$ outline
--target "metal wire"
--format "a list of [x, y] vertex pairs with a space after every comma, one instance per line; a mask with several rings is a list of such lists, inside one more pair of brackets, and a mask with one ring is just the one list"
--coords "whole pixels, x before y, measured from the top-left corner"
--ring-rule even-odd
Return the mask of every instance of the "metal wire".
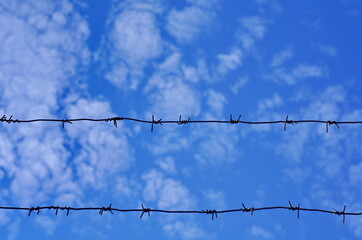
[[21, 123], [44, 122], [61, 122], [64, 129], [65, 123], [73, 124], [73, 122], [85, 121], [96, 122], [112, 122], [116, 128], [118, 121], [130, 121], [147, 124], [151, 124], [151, 133], [154, 129], [154, 125], [173, 124], [181, 125], [185, 124], [198, 123], [204, 124], [205, 123], [232, 124], [264, 125], [277, 124], [282, 124], [285, 132], [287, 124], [308, 123], [317, 123], [326, 125], [326, 132], [328, 133], [330, 125], [335, 125], [339, 129], [341, 124], [362, 124], [362, 121], [342, 121], [320, 120], [289, 120], [287, 115], [285, 120], [267, 121], [241, 121], [241, 114], [237, 119], [233, 119], [232, 114], [230, 114], [229, 120], [190, 120], [190, 116], [187, 120], [183, 120], [181, 114], [178, 120], [164, 120], [160, 119], [156, 120], [153, 114], [151, 120], [146, 120], [134, 118], [126, 117], [97, 118], [85, 118], [63, 119], [44, 119], [46, 118], [24, 120], [14, 119], [12, 114], [8, 119], [5, 114], [0, 120], [0, 122], [13, 123]]
[[342, 223], [345, 224], [345, 215], [352, 215], [356, 216], [362, 215], [362, 212], [346, 212], [346, 204], [341, 212], [335, 209], [331, 210], [320, 209], [314, 208], [302, 208], [299, 203], [297, 206], [293, 206], [289, 200], [288, 202], [289, 206], [280, 206], [258, 207], [251, 207], [247, 208], [242, 202], [242, 208], [231, 209], [225, 210], [208, 210], [210, 209], [202, 210], [168, 210], [145, 208], [143, 204], [141, 204], [141, 208], [137, 209], [125, 209], [113, 208], [111, 203], [108, 207], [82, 207], [52, 206], [24, 207], [12, 207], [0, 206], [0, 210], [7, 210], [24, 211], [28, 212], [29, 218], [33, 211], [34, 213], [35, 211], [38, 216], [42, 210], [55, 210], [55, 215], [58, 215], [58, 210], [66, 211], [67, 217], [71, 211], [98, 211], [99, 215], [103, 215], [103, 213], [109, 211], [112, 215], [115, 212], [137, 212], [141, 213], [139, 218], [142, 218], [146, 212], [149, 217], [151, 214], [151, 212], [163, 213], [168, 214], [206, 214], [211, 215], [211, 219], [213, 220], [219, 216], [217, 215], [228, 213], [248, 212], [252, 215], [257, 211], [276, 210], [276, 209], [296, 211], [297, 213], [297, 218], [300, 218], [300, 211], [313, 212], [318, 212], [331, 214], [335, 215], [342, 216]]

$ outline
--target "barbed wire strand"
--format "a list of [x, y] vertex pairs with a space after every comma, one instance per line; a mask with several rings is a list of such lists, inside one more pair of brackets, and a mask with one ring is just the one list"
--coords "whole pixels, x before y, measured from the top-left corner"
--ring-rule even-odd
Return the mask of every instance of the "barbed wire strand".
[[351, 124], [362, 124], [362, 121], [342, 121], [320, 120], [290, 120], [287, 115], [285, 120], [265, 121], [245, 121], [241, 120], [241, 114], [237, 119], [233, 119], [232, 114], [230, 114], [229, 120], [190, 120], [190, 116], [187, 120], [183, 120], [181, 114], [178, 120], [164, 120], [160, 119], [156, 120], [153, 114], [151, 120], [146, 120], [134, 118], [126, 117], [97, 118], [84, 118], [62, 119], [51, 119], [45, 118], [24, 120], [14, 119], [12, 114], [8, 119], [5, 114], [1, 119], [0, 117], [0, 122], [13, 123], [22, 123], [45, 122], [61, 122], [64, 129], [66, 123], [73, 124], [73, 122], [85, 121], [96, 122], [113, 122], [113, 125], [117, 128], [118, 126], [117, 121], [130, 121], [147, 124], [151, 124], [151, 132], [155, 131], [154, 130], [154, 125], [173, 124], [181, 125], [199, 123], [203, 124], [206, 123], [231, 124], [240, 124], [259, 125], [282, 124], [285, 132], [287, 124], [310, 123], [317, 123], [326, 125], [326, 131], [328, 134], [330, 125], [335, 125], [339, 130], [340, 125]]
[[297, 218], [300, 219], [300, 211], [313, 212], [318, 212], [331, 214], [335, 215], [342, 216], [342, 223], [345, 224], [345, 217], [348, 215], [352, 215], [357, 216], [362, 215], [362, 212], [346, 212], [346, 204], [341, 212], [335, 209], [331, 210], [320, 209], [314, 208], [302, 208], [299, 203], [297, 206], [293, 206], [289, 200], [288, 202], [289, 206], [279, 206], [257, 207], [251, 207], [247, 208], [243, 203], [241, 208], [232, 209], [224, 210], [208, 210], [210, 209], [202, 210], [167, 210], [146, 208], [142, 203], [141, 208], [137, 209], [127, 209], [113, 208], [111, 203], [108, 207], [86, 207], [54, 206], [22, 207], [16, 207], [0, 206], [0, 210], [7, 210], [24, 211], [28, 212], [28, 216], [29, 218], [34, 211], [38, 216], [42, 210], [55, 210], [55, 215], [58, 215], [59, 210], [66, 211], [67, 217], [70, 213], [70, 211], [98, 211], [99, 215], [103, 215], [104, 212], [110, 212], [112, 215], [115, 212], [140, 212], [140, 219], [146, 214], [151, 217], [151, 212], [163, 213], [170, 214], [207, 214], [211, 215], [211, 219], [213, 220], [219, 216], [217, 215], [228, 213], [235, 213], [240, 212], [244, 213], [248, 212], [253, 216], [255, 212], [260, 211], [273, 210], [280, 209], [282, 210], [297, 211]]

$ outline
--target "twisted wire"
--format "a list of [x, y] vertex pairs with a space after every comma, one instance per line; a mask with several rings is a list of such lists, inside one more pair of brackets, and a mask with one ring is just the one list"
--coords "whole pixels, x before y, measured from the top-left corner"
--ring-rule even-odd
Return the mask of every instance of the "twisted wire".
[[285, 206], [275, 206], [253, 207], [246, 207], [243, 203], [241, 208], [222, 210], [211, 209], [199, 210], [170, 210], [147, 208], [141, 203], [141, 208], [130, 209], [126, 209], [114, 208], [111, 203], [106, 207], [103, 206], [99, 207], [81, 207], [59, 206], [53, 206], [55, 205], [48, 206], [26, 207], [20, 207], [0, 206], [0, 210], [26, 211], [29, 218], [34, 211], [38, 216], [42, 210], [55, 210], [55, 215], [58, 215], [59, 210], [65, 211], [67, 216], [72, 212], [77, 211], [98, 211], [99, 215], [103, 215], [104, 212], [110, 212], [112, 215], [116, 212], [136, 212], [140, 213], [140, 219], [146, 214], [151, 217], [151, 213], [178, 214], [202, 214], [211, 215], [212, 220], [216, 219], [220, 214], [233, 213], [249, 213], [253, 216], [255, 212], [260, 211], [275, 210], [279, 209], [280, 210], [297, 211], [297, 218], [300, 218], [300, 213], [301, 211], [317, 213], [316, 212], [331, 214], [339, 216], [342, 216], [342, 223], [345, 223], [345, 217], [349, 215], [350, 216], [358, 216], [362, 215], [362, 212], [346, 212], [346, 204], [341, 211], [334, 209], [330, 210], [314, 208], [306, 208], [300, 207], [300, 204], [293, 206], [289, 200], [288, 203], [289, 205]]
[[353, 124], [362, 124], [362, 121], [342, 121], [320, 120], [290, 120], [287, 115], [284, 120], [264, 121], [245, 121], [241, 120], [241, 114], [237, 119], [233, 119], [232, 114], [230, 114], [230, 118], [227, 120], [190, 120], [190, 116], [187, 120], [183, 120], [181, 114], [178, 120], [162, 120], [162, 118], [156, 120], [153, 114], [151, 120], [147, 120], [135, 118], [125, 117], [96, 118], [83, 118], [61, 119], [57, 119], [45, 118], [22, 120], [18, 119], [14, 119], [12, 114], [9, 118], [4, 115], [0, 118], [0, 122], [9, 123], [22, 123], [45, 122], [61, 122], [64, 129], [66, 123], [72, 124], [75, 122], [85, 121], [92, 122], [112, 122], [115, 127], [118, 127], [118, 121], [129, 121], [146, 124], [151, 124], [151, 132], [155, 131], [154, 130], [154, 125], [173, 124], [181, 125], [198, 123], [201, 124], [211, 123], [224, 124], [238, 124], [259, 125], [282, 124], [285, 132], [288, 124], [308, 123], [312, 123], [325, 124], [327, 134], [329, 131], [329, 127], [334, 124], [339, 130], [340, 125]]

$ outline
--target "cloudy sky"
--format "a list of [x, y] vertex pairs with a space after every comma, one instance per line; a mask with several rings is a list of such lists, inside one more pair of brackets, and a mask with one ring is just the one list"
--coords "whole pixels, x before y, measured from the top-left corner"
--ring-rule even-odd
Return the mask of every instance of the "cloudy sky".
[[[181, 114], [183, 119], [228, 120], [230, 114], [247, 121], [283, 120], [288, 113], [291, 120], [308, 119], [347, 121], [362, 120], [362, 64], [362, 0], [305, 1], [251, 0], [131, 0], [127, 1], [43, 0], [32, 1], [0, 0], [0, 114], [19, 119], [48, 118], [105, 118], [119, 116], [150, 120], [153, 114], [156, 119], [177, 120]], [[29, 207], [47, 205], [86, 207], [111, 206], [121, 208], [139, 208], [143, 203], [146, 207], [173, 210], [229, 209], [240, 208], [242, 203], [249, 207], [288, 205], [288, 200], [303, 207], [341, 210], [347, 205], [346, 211], [362, 212], [362, 128], [358, 125], [331, 126], [327, 135], [324, 124], [290, 124], [284, 133], [283, 125], [199, 124], [156, 126], [152, 134], [149, 125], [123, 121], [115, 128], [112, 123], [79, 122], [63, 126], [58, 123], [0, 124], [0, 205]], [[347, 216], [345, 225], [340, 217], [329, 214], [302, 212], [299, 220], [294, 212], [274, 210], [264, 212], [223, 214], [212, 221], [210, 215], [167, 215], [154, 213], [141, 219], [138, 213], [105, 213], [102, 217], [96, 212], [73, 212], [67, 217], [65, 212], [44, 211], [27, 217], [27, 212], [2, 210], [0, 214], [0, 235], [5, 239], [223, 239], [362, 239], [362, 217]]]

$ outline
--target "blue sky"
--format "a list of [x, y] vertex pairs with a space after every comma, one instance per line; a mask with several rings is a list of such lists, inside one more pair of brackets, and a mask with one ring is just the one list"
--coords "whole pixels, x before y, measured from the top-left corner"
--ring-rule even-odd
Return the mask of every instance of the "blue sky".
[[[102, 118], [120, 116], [147, 119], [177, 120], [179, 116], [194, 119], [229, 119], [229, 113], [250, 121], [283, 120], [288, 113], [290, 119], [312, 119], [346, 121], [361, 120], [362, 0], [309, 1], [245, 0], [180, 0], [84, 1], [80, 0], [46, 1], [1, 0], [0, 8], [0, 113], [20, 119], [45, 118], [76, 118], [81, 117]], [[333, 125], [327, 135], [324, 125], [312, 124], [288, 125], [285, 133], [282, 125], [221, 125], [215, 124], [157, 125], [151, 134], [150, 126], [129, 122], [119, 122], [118, 127], [104, 123], [77, 122], [64, 128], [56, 123], [0, 124], [0, 205], [5, 206], [69, 205], [74, 207], [111, 205], [120, 208], [140, 208], [141, 203], [147, 207], [175, 210], [227, 209], [240, 208], [242, 202], [249, 207], [285, 205], [290, 201], [303, 207], [341, 210], [347, 204], [347, 211], [362, 211], [361, 196], [362, 177], [361, 149], [362, 131], [359, 125], [343, 125], [339, 130]], [[69, 216], [44, 211], [28, 218], [25, 212], [0, 211], [0, 235], [5, 239], [229, 239], [362, 239], [362, 218], [349, 216], [344, 225], [340, 216], [303, 212], [298, 220], [294, 212], [277, 211], [224, 214], [212, 221], [209, 215], [165, 215], [154, 213], [141, 219], [134, 213], [99, 215], [95, 212], [71, 212]]]

